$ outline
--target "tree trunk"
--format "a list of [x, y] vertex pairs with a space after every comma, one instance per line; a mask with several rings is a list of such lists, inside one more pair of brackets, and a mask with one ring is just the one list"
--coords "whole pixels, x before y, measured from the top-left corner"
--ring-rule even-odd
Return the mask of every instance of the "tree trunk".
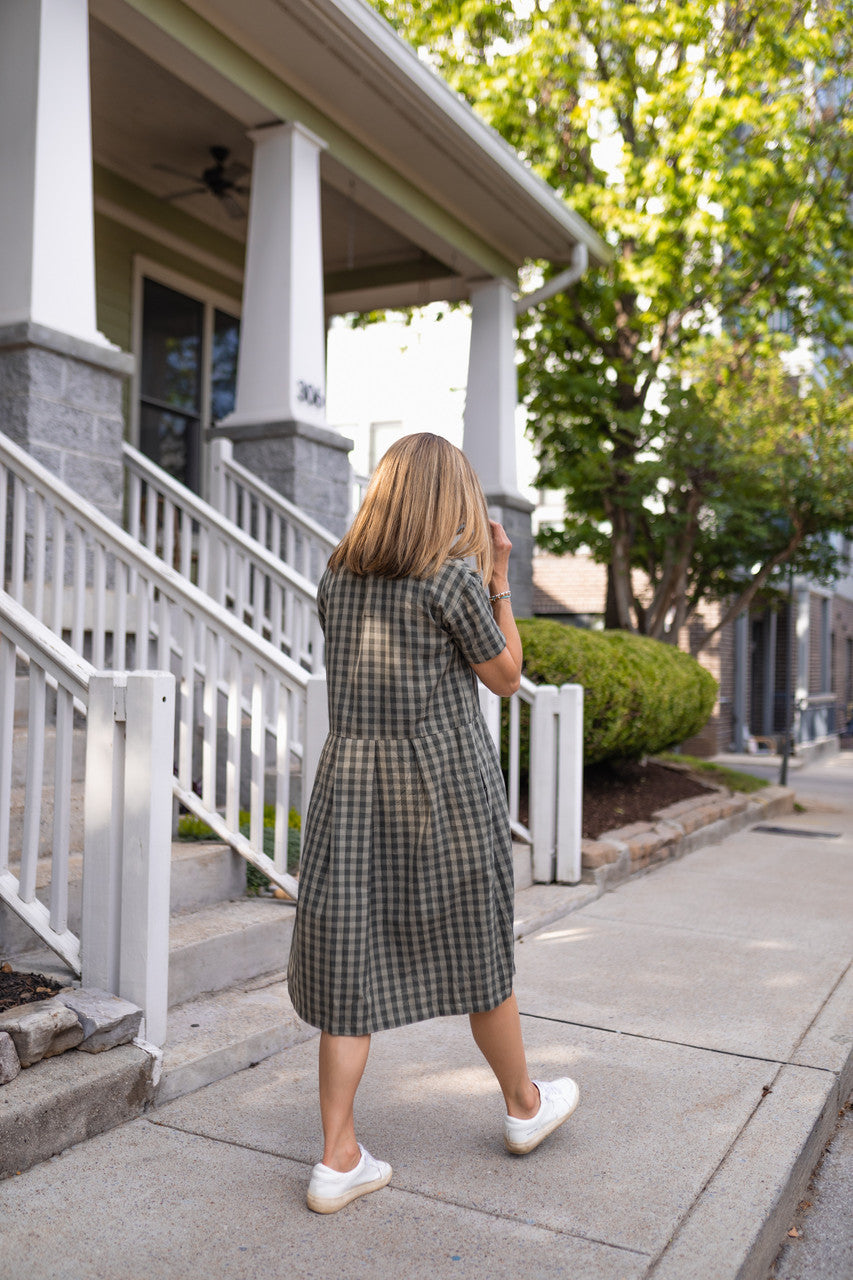
[[633, 599], [631, 582], [630, 537], [626, 515], [617, 508], [612, 514], [613, 532], [610, 562], [608, 566], [607, 595], [605, 617], [605, 626], [612, 629], [636, 630], [632, 616], [632, 607]]

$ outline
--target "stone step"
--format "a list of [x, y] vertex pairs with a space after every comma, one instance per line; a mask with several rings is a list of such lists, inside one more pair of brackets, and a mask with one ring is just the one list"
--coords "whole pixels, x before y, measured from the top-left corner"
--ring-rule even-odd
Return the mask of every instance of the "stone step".
[[265, 896], [207, 906], [171, 916], [170, 932], [169, 1007], [180, 1005], [205, 993], [223, 990], [285, 967], [287, 961], [295, 914], [294, 904]]
[[250, 1066], [290, 1046], [320, 1033], [297, 1018], [288, 996], [283, 970], [170, 1008], [162, 1073], [155, 1100], [158, 1106]]
[[0, 1179], [17, 1174], [75, 1144], [141, 1115], [153, 1096], [154, 1061], [150, 1054], [130, 1043], [96, 1055], [73, 1051], [35, 1063], [3, 1087], [0, 1111]]

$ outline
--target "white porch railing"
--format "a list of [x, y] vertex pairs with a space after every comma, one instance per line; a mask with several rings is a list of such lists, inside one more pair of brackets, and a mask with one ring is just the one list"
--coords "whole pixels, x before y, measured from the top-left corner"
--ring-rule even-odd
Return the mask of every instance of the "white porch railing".
[[[198, 497], [126, 442], [123, 447], [127, 487], [127, 532], [218, 603], [310, 671], [323, 669], [323, 640], [316, 605], [316, 585], [282, 560], [278, 553]], [[283, 538], [272, 539], [276, 547], [296, 555], [295, 537]], [[258, 520], [246, 522], [255, 529]]]
[[[0, 536], [11, 530], [10, 545], [4, 549], [5, 589], [57, 635], [67, 637], [73, 650], [88, 657], [96, 668], [136, 668], [172, 671], [178, 686], [175, 796], [235, 850], [295, 898], [298, 883], [287, 871], [287, 824], [294, 779], [302, 775], [303, 787], [310, 785], [302, 770], [307, 672], [109, 520], [5, 437], [0, 436]], [[276, 806], [272, 861], [264, 852], [264, 799]], [[249, 834], [240, 831], [240, 808], [249, 810]]]
[[[171, 840], [172, 747], [174, 732], [174, 678], [163, 672], [99, 673], [7, 594], [0, 591], [0, 898], [87, 984], [119, 994], [145, 1009], [145, 1037], [161, 1046], [165, 1040]], [[83, 842], [83, 893], [80, 938], [68, 926], [69, 868], [71, 854], [72, 740], [75, 718], [84, 717], [86, 737]], [[49, 906], [36, 896], [45, 783], [53, 810]], [[27, 679], [25, 770], [15, 768], [15, 684], [23, 671]], [[15, 772], [24, 778], [25, 796], [20, 848], [10, 840], [11, 797]], [[54, 736], [52, 777], [44, 779], [47, 736]]]
[[276, 558], [284, 562], [313, 584], [318, 582], [338, 538], [302, 512], [299, 508], [234, 459], [231, 440], [213, 438], [209, 445], [209, 498], [211, 505], [246, 534], [260, 543]]
[[[583, 687], [578, 685], [539, 686], [522, 676], [521, 688], [508, 700], [505, 713], [502, 698], [480, 685], [480, 706], [499, 755], [505, 742], [505, 766], [512, 833], [531, 844], [534, 881], [578, 883], [581, 877], [581, 837], [583, 761]], [[529, 758], [528, 785], [528, 821], [526, 826], [519, 820], [520, 772], [523, 742], [523, 718], [527, 718]]]
[[[499, 754], [504, 754], [511, 828], [514, 835], [532, 846], [533, 879], [540, 882], [580, 882], [583, 755], [583, 687], [576, 685], [538, 686], [523, 677], [520, 690], [506, 701], [480, 685], [479, 690], [481, 709]], [[310, 731], [306, 739], [305, 754], [306, 773], [313, 779], [319, 754], [328, 731], [325, 674], [310, 676], [308, 697]], [[522, 752], [526, 734], [529, 748], [528, 808], [527, 825], [520, 818]]]

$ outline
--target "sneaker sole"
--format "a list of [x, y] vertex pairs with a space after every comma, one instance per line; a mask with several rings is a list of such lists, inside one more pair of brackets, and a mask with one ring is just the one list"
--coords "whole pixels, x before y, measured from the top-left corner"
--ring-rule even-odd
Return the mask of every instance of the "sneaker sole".
[[362, 1196], [378, 1190], [384, 1187], [390, 1182], [392, 1171], [390, 1168], [388, 1174], [373, 1181], [357, 1185], [341, 1195], [336, 1197], [318, 1197], [309, 1191], [307, 1195], [307, 1207], [314, 1212], [322, 1214], [328, 1214], [337, 1212], [356, 1199]]
[[568, 1120], [578, 1106], [580, 1099], [578, 1091], [570, 1108], [566, 1113], [555, 1120], [546, 1128], [538, 1133], [532, 1138], [522, 1143], [512, 1142], [505, 1133], [505, 1144], [507, 1149], [511, 1154], [520, 1155], [526, 1154], [538, 1147], [547, 1137]]

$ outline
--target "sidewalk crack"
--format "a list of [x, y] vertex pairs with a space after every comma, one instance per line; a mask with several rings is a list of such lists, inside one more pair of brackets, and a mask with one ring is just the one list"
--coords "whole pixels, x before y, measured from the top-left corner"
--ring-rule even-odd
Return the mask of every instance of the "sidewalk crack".
[[[763, 1062], [779, 1067], [786, 1065], [836, 1075], [833, 1069], [799, 1063], [788, 1059], [780, 1059], [728, 1049], [693, 1043], [640, 1032], [624, 1031], [611, 1027], [559, 1018], [549, 1015], [531, 1013], [520, 1009], [520, 1016], [543, 1021], [553, 1022], [565, 1026], [594, 1030], [613, 1035], [693, 1049], [697, 1051], [733, 1057], [749, 1061]], [[801, 1037], [796, 1047], [803, 1042]]]

